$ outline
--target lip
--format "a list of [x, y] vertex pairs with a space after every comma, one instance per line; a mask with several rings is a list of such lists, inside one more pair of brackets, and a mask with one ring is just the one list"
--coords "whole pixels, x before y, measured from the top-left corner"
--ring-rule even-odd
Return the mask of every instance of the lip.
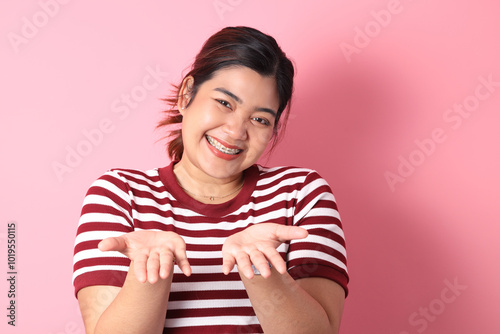
[[218, 138], [211, 135], [207, 135], [214, 139], [220, 143], [224, 146], [230, 149], [233, 149], [242, 150], [242, 148], [237, 146], [231, 145], [224, 141]]
[[[205, 140], [208, 147], [212, 152], [215, 155], [220, 158], [228, 161], [237, 159], [240, 156], [241, 152], [237, 154], [227, 154], [222, 152], [218, 150], [208, 142], [208, 140], [205, 135]], [[235, 149], [242, 150], [239, 146], [230, 145], [224, 141], [219, 139], [219, 138], [213, 136], [209, 136], [211, 137], [215, 140], [222, 144], [224, 146], [231, 149]]]

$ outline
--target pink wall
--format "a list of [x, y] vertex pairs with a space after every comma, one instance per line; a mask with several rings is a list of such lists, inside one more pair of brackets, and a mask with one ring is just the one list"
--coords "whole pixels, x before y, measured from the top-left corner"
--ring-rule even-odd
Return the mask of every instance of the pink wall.
[[[159, 100], [168, 91], [170, 82], [177, 82], [203, 42], [212, 33], [227, 25], [251, 25], [275, 36], [298, 66], [295, 100], [286, 138], [267, 163], [271, 165], [298, 165], [317, 169], [331, 184], [338, 201], [348, 241], [348, 257], [351, 280], [341, 333], [411, 334], [416, 333], [500, 333], [500, 277], [499, 227], [500, 163], [498, 125], [500, 121], [500, 85], [499, 2], [489, 0], [467, 1], [360, 0], [356, 1], [259, 1], [237, 0], [123, 2], [43, 0], [1, 3], [1, 26], [2, 120], [0, 124], [2, 171], [0, 231], [2, 273], [7, 277], [7, 223], [14, 221], [17, 227], [17, 328], [8, 327], [5, 315], [0, 323], [1, 333], [84, 333], [71, 285], [72, 245], [82, 200], [89, 183], [112, 166], [146, 169], [168, 164], [159, 132], [153, 132], [162, 106]], [[1, 279], [0, 289], [2, 313], [9, 305], [7, 280]], [[84, 153], [82, 159], [68, 158], [69, 149]], [[132, 94], [131, 106], [127, 106], [121, 98]], [[57, 175], [53, 164], [68, 168]], [[94, 135], [91, 146], [86, 137]]]

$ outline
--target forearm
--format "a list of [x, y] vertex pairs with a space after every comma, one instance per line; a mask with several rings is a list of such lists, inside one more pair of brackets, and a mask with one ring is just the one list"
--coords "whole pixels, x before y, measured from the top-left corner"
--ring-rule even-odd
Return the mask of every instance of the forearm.
[[240, 271], [240, 276], [244, 284], [255, 312], [265, 333], [335, 333], [339, 325], [334, 323], [337, 319], [329, 319], [328, 315], [319, 302], [310, 295], [287, 273], [282, 275], [273, 268], [271, 268], [271, 276], [267, 278], [257, 275], [250, 279], [246, 278]]
[[124, 284], [117, 296], [100, 317], [94, 332], [95, 334], [104, 333], [108, 334], [115, 333], [162, 333], [164, 326], [167, 307], [173, 274], [172, 271], [166, 279], [159, 279], [156, 283], [152, 284], [148, 282], [142, 283], [137, 280], [134, 273], [134, 266], [132, 261]]

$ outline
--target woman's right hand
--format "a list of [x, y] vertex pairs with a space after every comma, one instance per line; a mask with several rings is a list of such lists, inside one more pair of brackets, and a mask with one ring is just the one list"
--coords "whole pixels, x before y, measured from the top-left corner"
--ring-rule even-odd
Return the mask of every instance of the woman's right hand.
[[177, 234], [173, 232], [157, 231], [133, 231], [125, 234], [119, 237], [113, 237], [107, 238], [101, 241], [98, 246], [99, 250], [104, 251], [117, 251], [125, 255], [134, 262], [134, 272], [138, 281], [143, 283], [148, 281], [152, 284], [157, 282], [158, 278], [166, 279], [172, 272], [175, 261], [185, 276], [190, 276], [191, 270], [186, 253], [186, 246], [184, 240]]

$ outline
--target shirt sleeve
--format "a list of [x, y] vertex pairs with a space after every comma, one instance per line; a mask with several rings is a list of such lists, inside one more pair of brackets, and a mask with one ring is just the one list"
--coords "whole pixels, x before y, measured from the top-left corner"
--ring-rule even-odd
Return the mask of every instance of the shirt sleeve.
[[79, 290], [85, 287], [95, 285], [106, 285], [122, 287], [131, 261], [124, 255], [116, 251], [102, 252], [97, 247], [99, 242], [106, 238], [119, 236], [134, 230], [131, 199], [128, 184], [116, 171], [109, 171], [93, 182], [84, 199], [75, 241], [73, 265], [73, 282], [76, 297]]
[[294, 225], [306, 229], [309, 233], [307, 238], [291, 241], [287, 255], [288, 271], [294, 279], [309, 277], [321, 277], [333, 280], [343, 287], [347, 297], [348, 291], [347, 285], [349, 280], [347, 268], [347, 263], [345, 239], [340, 218], [335, 199], [327, 182], [315, 171], [311, 171], [306, 177], [302, 186], [298, 193], [294, 213]]

